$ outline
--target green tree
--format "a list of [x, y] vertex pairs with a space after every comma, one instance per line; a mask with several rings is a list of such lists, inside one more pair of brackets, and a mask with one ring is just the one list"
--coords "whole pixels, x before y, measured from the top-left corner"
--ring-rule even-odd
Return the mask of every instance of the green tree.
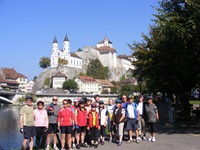
[[74, 90], [72, 91], [77, 90], [78, 86], [78, 85], [74, 80], [70, 79], [66, 81], [65, 81], [62, 86], [62, 89], [66, 89], [70, 91], [71, 91]]
[[43, 57], [41, 58], [40, 59], [39, 66], [44, 69], [50, 66], [50, 58], [48, 57]]
[[154, 24], [150, 28], [149, 35], [142, 34], [143, 39], [142, 42], [134, 42], [130, 47], [134, 52], [133, 56], [136, 58], [136, 61], [132, 64], [136, 66], [136, 70], [134, 71], [134, 75], [142, 77], [146, 82], [146, 86], [153, 92], [159, 91], [163, 92], [167, 92], [170, 97], [174, 93], [179, 97], [186, 113], [189, 114], [190, 105], [188, 103], [192, 88], [200, 85], [200, 43], [199, 39], [200, 35], [200, 25], [198, 20], [200, 19], [200, 0], [192, 0], [188, 1], [182, 0], [166, 0], [159, 2], [160, 6], [159, 8], [155, 8], [159, 14], [155, 14]]
[[68, 60], [61, 58], [58, 59], [58, 64], [61, 65], [67, 65], [68, 64]]
[[122, 96], [123, 94], [128, 95], [133, 94], [135, 92], [134, 89], [134, 85], [130, 84], [126, 84], [122, 86], [121, 88], [121, 92]]
[[51, 83], [51, 77], [50, 79], [49, 77], [45, 79], [44, 82], [44, 86], [50, 87]]
[[113, 93], [118, 94], [120, 90], [119, 86], [113, 86], [115, 87], [111, 87], [111, 93]]
[[86, 76], [91, 76], [96, 79], [107, 79], [108, 77], [108, 68], [103, 66], [99, 59], [93, 59], [95, 60], [91, 60], [88, 66], [86, 74], [88, 75]]

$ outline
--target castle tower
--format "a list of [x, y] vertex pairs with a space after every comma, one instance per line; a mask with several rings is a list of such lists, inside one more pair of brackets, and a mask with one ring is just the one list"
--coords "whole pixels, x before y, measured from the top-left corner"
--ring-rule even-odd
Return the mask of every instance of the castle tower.
[[58, 50], [59, 52], [58, 44], [56, 36], [55, 36], [53, 41], [52, 44], [52, 48], [51, 61], [51, 67], [57, 67], [58, 65]]

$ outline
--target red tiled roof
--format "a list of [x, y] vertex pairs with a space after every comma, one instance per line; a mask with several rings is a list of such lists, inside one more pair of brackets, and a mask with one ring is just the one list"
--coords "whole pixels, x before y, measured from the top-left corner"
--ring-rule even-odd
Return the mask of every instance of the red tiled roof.
[[97, 48], [96, 46], [96, 48], [98, 51], [103, 52], [115, 52], [116, 54], [116, 50], [115, 49], [108, 46], [104, 46]]
[[16, 80], [18, 78], [28, 78], [26, 76], [22, 75], [22, 74], [17, 72], [14, 68], [2, 68], [3, 74], [6, 80], [7, 79], [12, 79]]
[[79, 76], [78, 78], [83, 82], [91, 82], [89, 83], [93, 82], [97, 82], [96, 81], [93, 77], [89, 76]]
[[20, 78], [27, 78], [27, 77], [20, 73], [19, 72], [17, 77]]
[[2, 69], [5, 79], [15, 79], [16, 81], [18, 74], [15, 70], [14, 68], [2, 68]]
[[0, 73], [0, 83], [6, 83], [6, 81]]
[[59, 71], [52, 77], [67, 77]]
[[98, 44], [100, 44], [105, 43], [103, 42], [107, 39], [109, 44], [110, 42], [112, 45], [112, 43], [108, 38], [104, 38], [102, 42], [101, 40]]
[[113, 87], [114, 86], [110, 81], [106, 80], [96, 79], [96, 80], [101, 86], [106, 87]]

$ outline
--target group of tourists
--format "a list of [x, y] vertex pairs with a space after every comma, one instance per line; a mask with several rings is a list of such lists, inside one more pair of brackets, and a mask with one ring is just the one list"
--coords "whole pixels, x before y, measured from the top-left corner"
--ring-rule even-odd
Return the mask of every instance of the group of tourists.
[[[59, 150], [57, 143], [59, 142], [61, 146], [61, 150], [65, 150], [66, 149], [71, 150], [74, 148], [79, 149], [82, 147], [91, 147], [98, 148], [98, 144], [105, 145], [106, 127], [109, 133], [109, 142], [117, 143], [117, 146], [121, 146], [123, 141], [124, 133], [127, 131], [129, 139], [126, 143], [130, 143], [134, 141], [139, 144], [141, 140], [152, 142], [155, 142], [156, 123], [159, 119], [157, 107], [152, 100], [152, 96], [147, 96], [147, 102], [143, 102], [143, 95], [139, 94], [137, 97], [139, 102], [134, 102], [134, 96], [130, 95], [127, 97], [126, 95], [122, 95], [120, 99], [115, 100], [111, 99], [108, 100], [108, 105], [104, 105], [104, 101], [100, 99], [99, 95], [94, 96], [94, 103], [92, 99], [82, 98], [68, 99], [62, 100], [63, 107], [57, 104], [58, 100], [57, 96], [52, 97], [52, 102], [45, 107], [44, 106], [44, 101], [42, 100], [37, 101], [37, 108], [33, 109], [32, 102], [33, 98], [30, 96], [26, 96], [26, 105], [21, 108], [20, 113], [20, 131], [25, 136], [22, 145], [22, 149], [25, 150], [28, 142], [29, 144], [29, 149], [32, 150], [34, 145], [34, 137], [36, 137], [36, 150], [43, 149], [50, 150], [51, 138], [53, 138], [53, 150]], [[148, 139], [146, 137], [146, 130], [149, 129], [150, 135]], [[135, 140], [133, 140], [133, 130], [135, 133]], [[61, 133], [61, 141], [58, 134]]]

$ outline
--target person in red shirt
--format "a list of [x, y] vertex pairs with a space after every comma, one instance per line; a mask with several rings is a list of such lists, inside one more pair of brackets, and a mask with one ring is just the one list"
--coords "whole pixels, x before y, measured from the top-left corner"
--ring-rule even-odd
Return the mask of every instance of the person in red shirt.
[[76, 140], [77, 142], [76, 148], [79, 149], [81, 148], [79, 147], [88, 147], [84, 142], [86, 129], [87, 123], [87, 111], [85, 107], [84, 106], [85, 102], [82, 98], [79, 102], [79, 106], [75, 111], [75, 126], [77, 130]]
[[97, 105], [95, 104], [97, 103], [93, 103], [91, 107], [91, 109], [88, 114], [88, 125], [87, 130], [91, 131], [90, 132], [91, 143], [90, 147], [93, 147], [93, 145], [95, 149], [96, 148], [98, 147], [98, 140], [100, 127], [99, 122], [99, 114], [96, 110]]
[[72, 130], [74, 122], [74, 114], [71, 108], [70, 109], [71, 105], [71, 100], [69, 99], [64, 99], [63, 102], [63, 108], [60, 109], [58, 113], [58, 127], [60, 127], [61, 131], [61, 145], [63, 150], [65, 146], [65, 140], [67, 134], [68, 150], [72, 150], [71, 145], [71, 138]]

